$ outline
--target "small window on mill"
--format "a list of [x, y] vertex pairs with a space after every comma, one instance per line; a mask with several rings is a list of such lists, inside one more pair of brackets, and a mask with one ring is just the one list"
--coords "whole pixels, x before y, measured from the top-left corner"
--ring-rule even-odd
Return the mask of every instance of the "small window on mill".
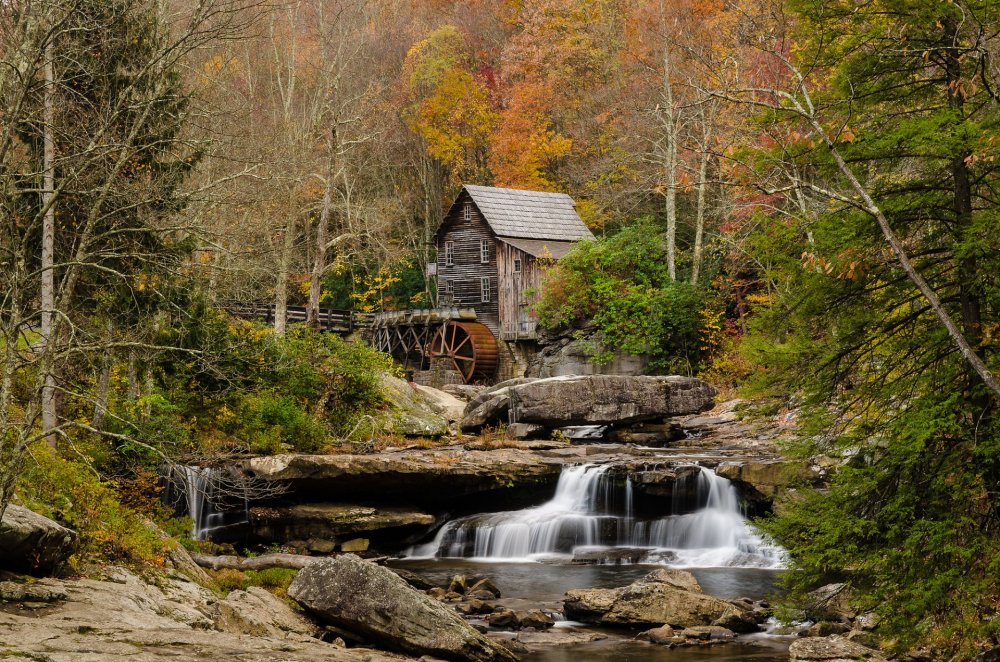
[[489, 303], [491, 300], [491, 282], [489, 277], [482, 277], [481, 280], [481, 301], [484, 303]]
[[445, 266], [454, 266], [454, 241], [445, 241]]
[[471, 203], [467, 202], [463, 206], [462, 215], [463, 221], [471, 221], [472, 217], [472, 207]]
[[490, 256], [489, 243], [489, 239], [481, 239], [481, 263], [485, 264], [489, 263]]
[[513, 261], [513, 273], [521, 273], [522, 269], [522, 262], [520, 258], [515, 258]]

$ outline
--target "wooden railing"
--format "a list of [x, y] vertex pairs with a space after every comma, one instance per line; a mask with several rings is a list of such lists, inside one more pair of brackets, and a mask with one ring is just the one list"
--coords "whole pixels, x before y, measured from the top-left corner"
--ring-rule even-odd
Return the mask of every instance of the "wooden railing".
[[[332, 309], [322, 308], [318, 310], [317, 323], [317, 328], [322, 331], [348, 335], [359, 329], [369, 328], [373, 315], [345, 309]], [[237, 317], [248, 319], [260, 320], [269, 325], [275, 322], [276, 308], [274, 304], [266, 304], [228, 301], [222, 303], [221, 307]], [[287, 306], [285, 318], [287, 324], [302, 323], [308, 322], [308, 311], [306, 307], [298, 306]]]

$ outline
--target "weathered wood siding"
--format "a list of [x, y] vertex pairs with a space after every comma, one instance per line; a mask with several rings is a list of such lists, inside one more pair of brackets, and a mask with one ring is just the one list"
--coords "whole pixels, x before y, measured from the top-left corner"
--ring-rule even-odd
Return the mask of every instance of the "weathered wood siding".
[[[437, 256], [439, 305], [453, 305], [476, 310], [478, 320], [485, 325], [499, 338], [500, 330], [499, 295], [497, 261], [497, 242], [489, 226], [473, 203], [471, 220], [463, 220], [463, 209], [466, 203], [471, 203], [471, 198], [464, 191], [443, 221], [437, 236]], [[491, 300], [487, 303], [482, 302], [481, 281], [484, 277], [490, 279]], [[454, 265], [446, 265], [446, 245], [448, 241], [454, 242]], [[483, 264], [481, 260], [481, 242], [484, 238], [489, 243], [489, 261]], [[449, 299], [446, 295], [446, 283], [450, 283], [453, 293]]]
[[[533, 306], [538, 297], [542, 274], [541, 267], [534, 257], [502, 241], [497, 241], [497, 266], [499, 277], [499, 316], [501, 331], [501, 336], [504, 340], [531, 339], [535, 338], [536, 322], [532, 314]], [[515, 271], [516, 260], [520, 260], [521, 272]]]

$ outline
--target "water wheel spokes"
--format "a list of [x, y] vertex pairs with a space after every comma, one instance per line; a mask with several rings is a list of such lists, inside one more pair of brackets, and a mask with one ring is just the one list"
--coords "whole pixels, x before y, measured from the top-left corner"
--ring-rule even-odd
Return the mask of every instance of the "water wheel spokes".
[[448, 321], [436, 332], [431, 343], [431, 356], [435, 358], [448, 358], [467, 384], [479, 380], [491, 378], [496, 372], [499, 356], [496, 340], [491, 331], [481, 323]]

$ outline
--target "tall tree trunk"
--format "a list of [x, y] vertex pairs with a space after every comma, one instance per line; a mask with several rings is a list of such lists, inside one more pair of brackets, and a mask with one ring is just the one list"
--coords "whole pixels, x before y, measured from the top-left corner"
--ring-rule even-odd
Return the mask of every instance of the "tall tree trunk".
[[[43, 119], [43, 180], [42, 205], [44, 210], [42, 230], [40, 303], [41, 307], [41, 333], [45, 351], [52, 355], [54, 339], [53, 333], [55, 301], [54, 268], [54, 249], [55, 211], [53, 201], [55, 187], [54, 164], [55, 157], [54, 134], [54, 83], [53, 44], [49, 41], [45, 48]], [[58, 415], [57, 410], [55, 381], [50, 360], [42, 390], [42, 427], [45, 432], [56, 427]], [[46, 438], [51, 447], [56, 445], [56, 435]]]
[[331, 210], [334, 181], [336, 174], [335, 165], [337, 148], [337, 132], [335, 127], [331, 132], [331, 139], [326, 180], [320, 215], [317, 224], [315, 238], [313, 265], [310, 277], [310, 286], [307, 313], [307, 321], [313, 328], [318, 327], [320, 302], [322, 285], [322, 278], [327, 266], [326, 261], [328, 246], [329, 222]]
[[708, 185], [707, 178], [711, 152], [710, 148], [716, 114], [716, 102], [705, 100], [710, 104], [708, 113], [703, 104], [699, 106], [699, 111], [701, 127], [700, 156], [697, 189], [696, 224], [693, 250], [691, 284], [697, 286], [699, 278], [703, 252], [705, 218], [707, 203], [707, 191]]
[[295, 220], [294, 215], [290, 215], [286, 223], [278, 263], [275, 287], [275, 314], [273, 322], [275, 333], [279, 336], [283, 336], [286, 331], [288, 292], [288, 283], [290, 267], [295, 241]]
[[106, 345], [102, 357], [101, 368], [98, 380], [94, 411], [92, 419], [92, 426], [98, 430], [103, 430], [103, 425], [107, 414], [110, 386], [110, 375], [113, 362], [113, 353], [111, 347], [113, 341], [114, 329], [112, 321], [109, 319], [106, 324]]
[[677, 227], [676, 200], [678, 145], [676, 113], [674, 106], [669, 49], [669, 45], [665, 44], [663, 56], [663, 87], [666, 139], [664, 159], [665, 190], [666, 244], [668, 274], [671, 281], [676, 281], [676, 235]]
[[693, 249], [691, 283], [697, 287], [702, 259], [705, 218], [707, 178], [709, 155], [706, 147], [700, 155], [700, 159], [697, 189], [696, 223]]

